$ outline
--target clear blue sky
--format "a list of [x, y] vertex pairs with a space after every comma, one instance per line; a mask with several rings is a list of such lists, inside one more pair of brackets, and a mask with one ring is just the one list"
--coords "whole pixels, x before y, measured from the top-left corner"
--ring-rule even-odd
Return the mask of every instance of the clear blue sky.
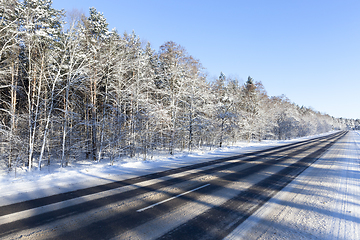
[[221, 71], [228, 77], [235, 77], [244, 82], [248, 76], [262, 82], [270, 96], [277, 96], [284, 94], [293, 102], [306, 106], [335, 117], [360, 118], [360, 0], [285, 0], [281, 1], [255, 0], [180, 0], [104, 0], [100, 1], [90, 0], [53, 0], [54, 8], [69, 11], [76, 8], [88, 15], [89, 7], [94, 7], [106, 17], [110, 29], [115, 28], [121, 33], [134, 31], [142, 40], [149, 41], [154, 49], [158, 50], [159, 46], [170, 40], [182, 45], [192, 56], [200, 60], [207, 72], [210, 80], [218, 77]]

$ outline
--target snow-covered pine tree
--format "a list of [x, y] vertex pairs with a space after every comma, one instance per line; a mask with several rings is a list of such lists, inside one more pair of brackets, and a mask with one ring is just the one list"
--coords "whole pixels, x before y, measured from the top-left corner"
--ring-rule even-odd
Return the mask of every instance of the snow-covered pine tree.
[[252, 139], [256, 133], [256, 129], [255, 127], [257, 123], [259, 110], [259, 98], [258, 93], [256, 90], [256, 86], [252, 78], [249, 76], [245, 84], [244, 85], [243, 92], [244, 92], [242, 100], [242, 107], [245, 115], [244, 120], [244, 125], [243, 127], [244, 135], [247, 141], [253, 140]]
[[99, 86], [104, 84], [100, 82], [104, 79], [104, 71], [106, 68], [106, 57], [102, 48], [107, 41], [109, 37], [108, 24], [103, 14], [98, 12], [93, 6], [90, 10], [90, 16], [86, 19], [83, 18], [86, 41], [83, 45], [84, 47], [84, 53], [89, 52], [90, 54], [88, 61], [90, 67], [87, 69], [88, 91], [88, 96], [87, 96], [89, 112], [88, 116], [89, 124], [89, 131], [91, 146], [91, 154], [94, 161], [98, 161], [98, 124]]

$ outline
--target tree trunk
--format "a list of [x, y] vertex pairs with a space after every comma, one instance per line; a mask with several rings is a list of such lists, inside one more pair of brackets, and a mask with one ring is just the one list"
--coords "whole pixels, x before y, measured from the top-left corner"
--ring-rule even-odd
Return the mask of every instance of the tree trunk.
[[64, 101], [64, 118], [63, 129], [62, 144], [62, 148], [61, 163], [61, 167], [64, 167], [66, 142], [67, 131], [68, 121], [68, 113], [69, 95], [69, 80], [68, 78], [66, 89]]
[[11, 108], [10, 110], [11, 114], [11, 118], [10, 137], [10, 143], [9, 147], [10, 149], [9, 154], [8, 165], [9, 169], [11, 169], [12, 165], [13, 143], [15, 139], [14, 137], [15, 131], [16, 109], [16, 104], [17, 98], [16, 91], [17, 85], [17, 81], [15, 81], [15, 66], [13, 62], [11, 65]]

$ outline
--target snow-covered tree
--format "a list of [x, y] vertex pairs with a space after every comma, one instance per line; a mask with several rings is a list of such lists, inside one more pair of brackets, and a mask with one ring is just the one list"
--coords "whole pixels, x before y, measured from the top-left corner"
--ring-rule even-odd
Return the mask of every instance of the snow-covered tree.
[[183, 136], [179, 134], [182, 127], [179, 121], [180, 116], [183, 112], [184, 108], [184, 98], [187, 94], [187, 89], [188, 83], [191, 79], [188, 73], [190, 57], [182, 46], [181, 46], [171, 41], [165, 43], [160, 47], [159, 58], [160, 64], [158, 70], [158, 78], [156, 83], [159, 89], [161, 90], [159, 96], [160, 97], [159, 102], [163, 107], [166, 114], [163, 119], [165, 124], [164, 126], [168, 129], [165, 133], [169, 140], [169, 151], [172, 155], [177, 144]]
[[42, 136], [41, 131], [44, 127], [40, 118], [49, 118], [47, 111], [48, 90], [47, 86], [53, 85], [53, 80], [54, 73], [51, 69], [55, 60], [54, 55], [57, 48], [58, 40], [61, 33], [62, 25], [61, 19], [63, 15], [62, 11], [52, 8], [52, 1], [48, 0], [27, 0], [22, 3], [20, 26], [21, 34], [23, 59], [24, 63], [22, 64], [26, 77], [27, 82], [22, 85], [27, 96], [28, 133], [28, 163], [29, 169], [31, 169], [36, 145], [40, 139], [46, 142], [46, 133]]
[[19, 2], [12, 0], [7, 1], [1, 0], [0, 3], [0, 77], [0, 114], [2, 121], [0, 124], [0, 128], [1, 144], [8, 144], [8, 147], [4, 153], [7, 153], [8, 162], [7, 164], [9, 168], [11, 168], [13, 159], [14, 151], [19, 151], [21, 143], [21, 139], [17, 133], [16, 128], [16, 120], [17, 118], [16, 105], [18, 97], [17, 89], [19, 78], [19, 30], [20, 6]]
[[89, 110], [88, 116], [89, 124], [88, 134], [91, 135], [91, 150], [92, 158], [94, 161], [98, 160], [98, 106], [99, 102], [98, 98], [99, 92], [99, 86], [103, 85], [104, 76], [106, 68], [106, 62], [107, 58], [102, 48], [107, 42], [109, 37], [108, 24], [104, 16], [93, 7], [90, 10], [90, 15], [87, 19], [83, 19], [84, 25], [84, 33], [87, 41], [83, 43], [84, 53], [91, 53], [87, 60], [88, 62], [87, 77], [87, 83], [88, 93], [86, 97]]
[[223, 146], [225, 140], [229, 138], [232, 134], [241, 124], [240, 116], [242, 116], [242, 112], [239, 107], [241, 99], [241, 90], [236, 81], [232, 81], [227, 79], [225, 75], [221, 73], [218, 79], [213, 83], [211, 87], [214, 96], [213, 102], [214, 106], [212, 115], [213, 115], [214, 126], [216, 130], [217, 134], [214, 140], [219, 143], [219, 147]]
[[72, 13], [66, 26], [63, 21], [64, 13], [53, 8], [51, 0], [0, 0], [0, 163], [11, 169], [22, 163], [31, 169], [36, 159], [40, 170], [44, 163], [50, 164], [50, 158], [58, 158], [63, 167], [84, 153], [96, 162], [107, 157], [113, 160], [124, 155], [146, 159], [156, 151], [165, 150], [172, 154], [177, 150], [192, 149], [204, 145], [220, 147], [231, 142], [270, 139], [285, 139], [315, 134], [332, 130], [359, 128], [359, 120], [335, 118], [306, 107], [300, 107], [285, 97], [269, 97], [263, 85], [249, 77], [243, 85], [236, 79], [227, 78], [223, 73], [213, 82], [208, 81], [199, 60], [195, 59], [180, 45], [171, 41], [162, 45], [156, 54], [149, 44], [145, 44], [135, 33], [120, 35], [114, 30], [110, 32], [105, 17], [94, 8], [90, 8], [88, 17]]
[[245, 137], [248, 141], [252, 140], [255, 136], [257, 132], [256, 126], [258, 122], [259, 112], [259, 95], [257, 91], [256, 92], [256, 87], [255, 83], [251, 77], [249, 76], [244, 86], [243, 91], [244, 93], [242, 97], [242, 108], [244, 112], [244, 121], [243, 130]]

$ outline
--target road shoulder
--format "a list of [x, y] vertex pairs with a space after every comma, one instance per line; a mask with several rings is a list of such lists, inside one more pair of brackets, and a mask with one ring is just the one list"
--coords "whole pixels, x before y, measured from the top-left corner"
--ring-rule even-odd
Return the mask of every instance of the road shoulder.
[[311, 166], [249, 218], [232, 232], [226, 239], [335, 239], [359, 239], [360, 235], [360, 178], [359, 151], [360, 135], [355, 132], [349, 132], [348, 135], [341, 139], [334, 145], [320, 158]]

